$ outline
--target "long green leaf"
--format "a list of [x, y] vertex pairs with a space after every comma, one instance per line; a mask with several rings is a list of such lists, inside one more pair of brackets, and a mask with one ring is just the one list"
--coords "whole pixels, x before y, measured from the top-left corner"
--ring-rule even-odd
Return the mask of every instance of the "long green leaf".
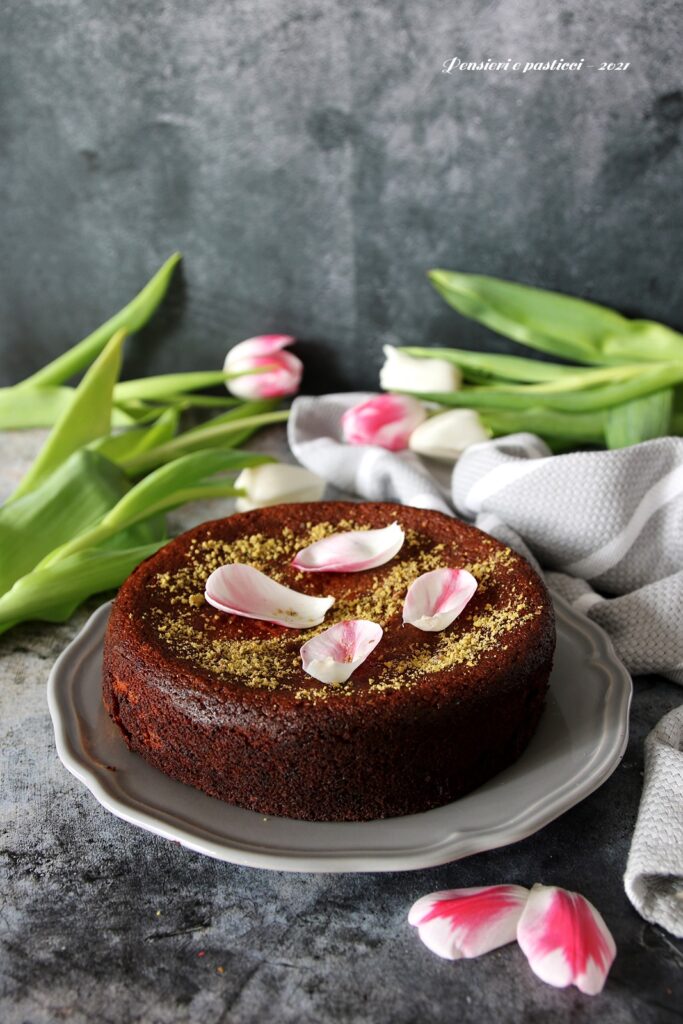
[[[213, 417], [187, 431], [187, 435], [197, 436], [201, 435], [204, 439], [201, 448], [210, 444], [206, 441], [207, 433], [224, 424], [232, 424], [232, 430], [219, 442], [222, 447], [236, 448], [241, 446], [248, 440], [264, 425], [259, 418], [264, 414], [276, 410], [280, 403], [280, 399], [259, 399], [240, 402], [238, 407]], [[235, 425], [236, 421], [243, 421], [250, 424], [246, 426]]]
[[135, 400], [130, 402], [122, 402], [114, 405], [113, 410], [112, 425], [115, 425], [115, 419], [117, 412], [125, 417], [128, 425], [133, 425], [142, 426], [156, 421], [169, 406], [165, 402], [153, 403], [148, 403]]
[[191, 452], [216, 446], [224, 446], [232, 444], [237, 437], [244, 437], [244, 431], [251, 431], [270, 424], [285, 422], [288, 417], [288, 411], [264, 413], [256, 416], [241, 417], [213, 426], [209, 424], [187, 432], [162, 445], [125, 460], [121, 464], [125, 472], [132, 476], [137, 476], [165, 463]]
[[521, 410], [540, 405], [563, 412], [596, 412], [645, 396], [683, 381], [683, 362], [679, 367], [664, 363], [656, 370], [644, 370], [640, 376], [601, 386], [583, 390], [558, 391], [551, 385], [544, 389], [543, 385], [470, 387], [455, 392], [431, 393], [405, 391], [424, 400], [432, 401], [451, 407], [487, 408], [505, 410]]
[[178, 458], [156, 469], [136, 484], [102, 520], [104, 527], [124, 528], [149, 514], [166, 510], [183, 503], [177, 496], [189, 488], [206, 484], [217, 473], [233, 471], [274, 461], [271, 457], [238, 451], [209, 449], [196, 451]]
[[174, 408], [168, 408], [159, 415], [150, 427], [139, 427], [97, 439], [89, 445], [90, 449], [98, 452], [114, 462], [119, 463], [167, 442], [172, 439], [176, 432], [179, 420], [179, 412]]
[[15, 581], [33, 569], [43, 557], [101, 519], [130, 488], [129, 481], [123, 472], [96, 452], [81, 449], [73, 454], [33, 491], [0, 509], [0, 595], [9, 589]]
[[670, 433], [675, 436], [683, 436], [683, 387], [679, 387], [674, 388], [672, 413], [670, 427]]
[[238, 406], [230, 409], [226, 412], [216, 415], [189, 429], [186, 433], [190, 435], [195, 435], [199, 433], [226, 423], [232, 424], [236, 421], [261, 415], [276, 410], [280, 403], [280, 399], [256, 399], [240, 402]]
[[556, 364], [513, 356], [468, 352], [464, 350], [411, 348], [403, 350], [422, 358], [432, 354], [452, 362], [464, 370], [465, 378], [474, 378], [476, 383], [490, 385], [495, 389], [505, 388], [522, 393], [534, 390], [523, 386], [527, 384], [536, 385], [539, 393], [560, 392], [593, 388], [597, 385], [614, 383], [642, 376], [645, 370], [660, 371], [662, 367], [660, 363], [646, 364], [625, 364], [611, 367]]
[[555, 450], [568, 448], [578, 444], [603, 444], [607, 413], [602, 412], [592, 413], [562, 413], [542, 407], [533, 407], [517, 411], [494, 410], [482, 408], [479, 414], [485, 425], [497, 436], [520, 432], [533, 432], [544, 438]]
[[179, 392], [165, 395], [163, 401], [182, 410], [193, 408], [205, 408], [209, 409], [218, 408], [227, 409], [232, 408], [241, 404], [243, 400], [227, 396], [223, 397], [214, 395], [207, 395], [190, 392], [185, 393]]
[[98, 546], [122, 530], [128, 529], [138, 523], [170, 510], [191, 500], [235, 493], [232, 481], [210, 479], [218, 473], [240, 470], [247, 467], [272, 462], [272, 458], [240, 451], [208, 449], [186, 455], [160, 467], [137, 483], [96, 525], [50, 553], [40, 565], [49, 565], [78, 551]]
[[0, 389], [0, 429], [6, 430], [42, 427], [51, 427], [70, 405], [74, 391], [72, 387], [36, 387], [29, 396], [22, 388], [14, 386]]
[[[9, 500], [14, 501], [32, 490], [80, 447], [109, 432], [112, 412], [112, 391], [120, 371], [122, 346], [127, 334], [121, 329], [110, 340], [85, 375], [75, 391], [69, 407], [63, 412], [32, 465]], [[31, 393], [27, 390], [27, 401]]]
[[521, 393], [531, 393], [548, 394], [566, 392], [596, 391], [600, 386], [611, 386], [640, 378], [649, 373], [658, 375], [667, 371], [666, 364], [627, 364], [610, 367], [586, 367], [580, 366], [572, 367], [572, 372], [557, 379], [528, 384], [507, 384], [502, 386]]
[[36, 619], [53, 622], [66, 621], [79, 605], [90, 596], [119, 586], [142, 561], [154, 553], [165, 542], [161, 540], [152, 543], [122, 550], [106, 551], [99, 549], [83, 550], [51, 565], [38, 568], [17, 580], [12, 589], [0, 598], [0, 634], [19, 622]]
[[118, 330], [124, 329], [129, 333], [133, 333], [140, 329], [150, 318], [157, 308], [164, 296], [174, 270], [182, 255], [177, 251], [169, 258], [132, 301], [116, 314], [79, 343], [16, 386], [22, 388], [62, 384], [91, 363]]
[[539, 382], [555, 380], [572, 374], [576, 368], [562, 364], [544, 362], [540, 360], [502, 354], [479, 352], [449, 348], [428, 348], [409, 346], [400, 350], [411, 356], [421, 358], [439, 358], [453, 363], [462, 370], [466, 379], [479, 383], [486, 383], [490, 381]]
[[[30, 392], [18, 386], [0, 388], [0, 430], [20, 430], [32, 428], [51, 428], [70, 405], [75, 388], [66, 386], [49, 386], [32, 388]], [[112, 427], [130, 425], [133, 421], [132, 417], [123, 410], [115, 407], [112, 412]]]
[[[245, 375], [246, 371], [235, 372], [217, 371], [198, 371], [192, 372], [162, 375], [123, 381], [117, 384], [114, 394], [114, 400], [118, 403], [139, 399], [147, 401], [166, 400], [168, 395], [174, 395], [180, 392], [189, 392], [224, 384], [226, 380]], [[268, 367], [262, 367], [249, 373], [261, 373]]]
[[156, 513], [146, 518], [142, 518], [126, 529], [113, 533], [110, 538], [105, 538], [98, 546], [99, 550], [116, 551], [151, 543], [162, 542], [168, 539], [168, 535], [165, 516], [161, 513]]
[[683, 361], [683, 336], [661, 324], [642, 320], [629, 320], [616, 312], [600, 305], [576, 298], [491, 277], [433, 269], [429, 274], [431, 282], [448, 304], [463, 314], [520, 343], [556, 356], [579, 362], [612, 365], [624, 362]]
[[642, 398], [619, 405], [609, 410], [606, 423], [605, 436], [607, 446], [612, 450], [666, 435], [670, 432], [674, 394], [672, 389], [666, 389]]

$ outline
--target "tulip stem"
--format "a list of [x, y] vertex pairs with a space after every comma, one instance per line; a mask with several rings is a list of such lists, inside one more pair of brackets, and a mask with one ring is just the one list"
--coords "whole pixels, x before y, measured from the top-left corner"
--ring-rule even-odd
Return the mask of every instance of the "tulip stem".
[[195, 450], [219, 445], [229, 442], [231, 436], [244, 430], [273, 424], [286, 422], [289, 416], [289, 410], [282, 410], [233, 420], [229, 422], [204, 428], [197, 428], [156, 447], [132, 457], [119, 464], [129, 476], [136, 476], [179, 456]]

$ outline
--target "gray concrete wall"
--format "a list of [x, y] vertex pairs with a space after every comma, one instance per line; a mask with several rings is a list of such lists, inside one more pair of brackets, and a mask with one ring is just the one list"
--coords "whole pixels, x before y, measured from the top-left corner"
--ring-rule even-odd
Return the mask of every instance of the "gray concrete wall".
[[[681, 267], [683, 79], [678, 44], [683, 35], [683, 7], [674, 0], [581, 0], [547, 3], [536, 0], [335, 0], [3, 0], [0, 16], [0, 381], [7, 384], [72, 343], [121, 305], [176, 246], [185, 252], [184, 268], [164, 312], [129, 352], [129, 373], [215, 366], [230, 342], [273, 328], [301, 336], [309, 390], [374, 384], [382, 342], [483, 344], [504, 349], [505, 343], [451, 313], [425, 282], [424, 271], [433, 264], [505, 276], [582, 295], [683, 327]], [[623, 73], [441, 74], [442, 60], [455, 55], [468, 59], [630, 61]]]

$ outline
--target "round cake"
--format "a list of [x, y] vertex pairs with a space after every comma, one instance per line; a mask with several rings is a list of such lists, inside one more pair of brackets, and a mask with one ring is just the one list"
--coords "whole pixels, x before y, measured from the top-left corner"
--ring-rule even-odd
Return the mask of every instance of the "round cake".
[[[176, 538], [137, 568], [119, 590], [106, 632], [103, 671], [104, 702], [129, 747], [167, 775], [232, 804], [265, 814], [320, 821], [358, 821], [423, 812], [461, 797], [512, 763], [526, 747], [541, 716], [555, 645], [554, 616], [544, 582], [522, 557], [476, 528], [433, 511], [384, 503], [317, 502], [270, 507], [208, 522]], [[336, 598], [322, 625], [303, 631], [219, 611], [204, 600], [205, 581], [218, 566], [245, 563], [298, 592]], [[406, 534], [402, 549], [385, 565], [359, 572], [302, 572], [291, 565], [299, 550], [333, 533], [385, 527], [398, 522]], [[349, 619], [370, 619], [384, 627], [383, 639], [345, 683], [325, 684], [304, 672], [299, 651], [303, 643], [332, 624]], [[479, 582], [475, 594], [455, 621], [441, 632], [425, 632], [401, 621], [407, 587], [423, 573], [442, 567], [468, 570]]]

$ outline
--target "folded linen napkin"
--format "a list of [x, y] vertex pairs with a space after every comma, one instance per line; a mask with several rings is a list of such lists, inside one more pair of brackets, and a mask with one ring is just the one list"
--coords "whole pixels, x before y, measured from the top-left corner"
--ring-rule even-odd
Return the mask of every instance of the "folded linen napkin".
[[[683, 438], [664, 438], [614, 451], [579, 452], [555, 456], [535, 434], [516, 434], [469, 447], [456, 465], [449, 484], [442, 468], [408, 451], [393, 453], [374, 446], [353, 446], [343, 443], [340, 421], [344, 410], [373, 396], [362, 392], [295, 399], [288, 427], [291, 452], [304, 466], [340, 488], [373, 501], [393, 501], [462, 516], [529, 558], [543, 572], [549, 586], [608, 632], [620, 657], [633, 674], [654, 672], [683, 684]], [[683, 844], [683, 771], [680, 767], [683, 705], [668, 715], [649, 738], [644, 789], [627, 876], [627, 891], [637, 910], [677, 934], [683, 933]], [[675, 814], [663, 813], [668, 801], [678, 801]], [[673, 774], [670, 765], [679, 753], [679, 772]], [[668, 881], [661, 889], [662, 867]], [[659, 861], [656, 851], [668, 851]]]
[[679, 938], [683, 937], [683, 709], [679, 707], [665, 715], [647, 737], [645, 743], [645, 783], [625, 875], [626, 891], [631, 901], [645, 919], [660, 925]]

